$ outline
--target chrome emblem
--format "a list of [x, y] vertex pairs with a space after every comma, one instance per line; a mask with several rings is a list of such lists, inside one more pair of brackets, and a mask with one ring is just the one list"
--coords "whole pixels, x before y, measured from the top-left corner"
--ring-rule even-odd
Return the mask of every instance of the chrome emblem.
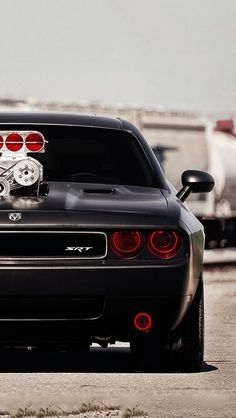
[[84, 252], [91, 250], [89, 249], [93, 249], [93, 247], [67, 247], [66, 246], [65, 251], [77, 251], [81, 253], [84, 251], [86, 251]]
[[22, 214], [20, 213], [9, 213], [8, 216], [11, 221], [17, 221], [21, 219], [22, 218]]

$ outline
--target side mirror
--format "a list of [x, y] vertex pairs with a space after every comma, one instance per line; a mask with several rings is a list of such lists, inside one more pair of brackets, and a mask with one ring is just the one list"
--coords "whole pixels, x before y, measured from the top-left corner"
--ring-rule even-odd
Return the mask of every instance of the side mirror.
[[202, 171], [194, 170], [186, 170], [188, 171], [184, 171], [181, 178], [183, 187], [182, 188], [177, 194], [177, 197], [183, 202], [186, 200], [190, 193], [207, 193], [213, 190], [215, 182], [214, 181], [213, 177], [208, 173]]

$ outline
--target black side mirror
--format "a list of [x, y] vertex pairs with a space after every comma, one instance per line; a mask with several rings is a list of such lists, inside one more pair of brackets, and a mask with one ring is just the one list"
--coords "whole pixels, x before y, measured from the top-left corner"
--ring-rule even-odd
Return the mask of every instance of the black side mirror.
[[214, 181], [213, 177], [208, 173], [202, 171], [194, 170], [186, 170], [188, 171], [184, 171], [181, 178], [183, 187], [177, 194], [177, 197], [183, 202], [185, 201], [191, 192], [194, 193], [207, 193], [213, 190], [215, 182]]

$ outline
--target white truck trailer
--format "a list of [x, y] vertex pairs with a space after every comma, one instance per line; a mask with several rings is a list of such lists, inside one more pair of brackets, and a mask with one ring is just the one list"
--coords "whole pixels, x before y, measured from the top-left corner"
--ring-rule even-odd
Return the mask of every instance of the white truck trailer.
[[217, 147], [223, 164], [225, 175], [225, 185], [223, 191], [223, 199], [228, 202], [229, 207], [228, 216], [226, 216], [225, 221], [224, 238], [228, 243], [230, 245], [236, 246], [236, 135], [234, 132], [234, 125], [233, 120], [218, 120], [216, 123], [215, 128], [213, 132], [213, 140]]

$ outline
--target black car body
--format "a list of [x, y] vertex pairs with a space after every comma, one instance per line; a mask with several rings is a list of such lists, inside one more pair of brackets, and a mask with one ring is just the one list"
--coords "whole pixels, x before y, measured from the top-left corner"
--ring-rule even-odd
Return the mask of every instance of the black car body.
[[[132, 124], [124, 120], [59, 113], [26, 113], [0, 113], [0, 193], [0, 231], [1, 239], [0, 262], [0, 326], [2, 347], [21, 345], [31, 346], [52, 345], [64, 347], [73, 347], [96, 341], [102, 345], [119, 340], [130, 342], [133, 352], [138, 356], [149, 352], [166, 350], [172, 358], [174, 352], [182, 353], [189, 366], [198, 369], [202, 367], [203, 345], [202, 270], [204, 239], [203, 227], [182, 201], [182, 195], [177, 197], [173, 187], [167, 182], [151, 149], [142, 135]], [[191, 180], [186, 189], [192, 181], [196, 191], [202, 191], [201, 181], [197, 178]], [[189, 338], [190, 328], [196, 331], [189, 344]]]

